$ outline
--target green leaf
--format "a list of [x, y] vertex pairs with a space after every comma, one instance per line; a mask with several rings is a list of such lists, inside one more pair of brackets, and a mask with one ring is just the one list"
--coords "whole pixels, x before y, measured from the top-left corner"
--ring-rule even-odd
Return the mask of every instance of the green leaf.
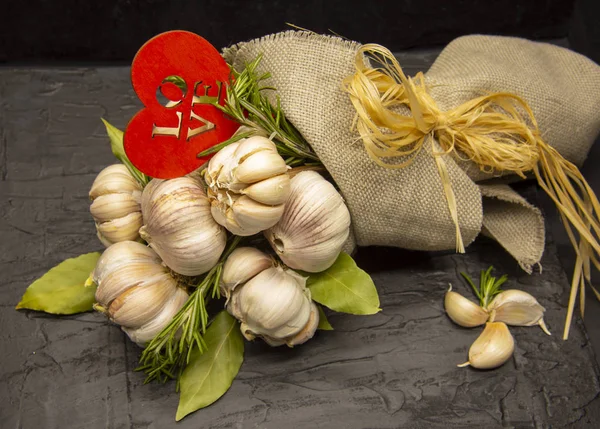
[[95, 287], [85, 286], [86, 281], [94, 269], [101, 254], [97, 251], [66, 260], [50, 270], [40, 278], [33, 282], [27, 289], [16, 309], [28, 309], [42, 311], [54, 314], [73, 314], [92, 310], [92, 306], [95, 301]]
[[124, 132], [115, 127], [101, 117], [102, 122], [104, 123], [114, 156], [126, 166], [134, 178], [144, 187], [149, 182], [149, 178], [135, 167], [128, 158], [125, 152], [123, 140]]
[[328, 331], [333, 330], [332, 326], [327, 319], [327, 318], [321, 306], [316, 306], [318, 307], [319, 315], [319, 323], [317, 329], [320, 330], [324, 330]]
[[176, 416], [177, 421], [195, 411], [211, 404], [221, 397], [230, 387], [240, 368], [243, 361], [244, 347], [243, 339], [236, 320], [225, 311], [221, 311], [216, 317], [207, 330], [204, 339], [206, 343], [206, 351], [202, 354], [196, 348], [191, 356], [190, 360], [180, 379], [181, 394]]
[[380, 303], [376, 288], [370, 276], [358, 267], [353, 259], [347, 253], [340, 253], [334, 264], [328, 269], [320, 273], [310, 275], [307, 282], [313, 300], [335, 311], [359, 315], [365, 315], [374, 314], [382, 310], [379, 307]]

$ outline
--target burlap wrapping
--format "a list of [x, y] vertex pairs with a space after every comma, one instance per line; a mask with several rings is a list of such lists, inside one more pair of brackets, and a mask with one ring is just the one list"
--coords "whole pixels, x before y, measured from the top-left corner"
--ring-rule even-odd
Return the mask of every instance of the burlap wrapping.
[[[451, 219], [436, 164], [429, 151], [422, 151], [411, 166], [399, 170], [382, 168], [369, 159], [357, 134], [350, 131], [355, 112], [341, 85], [344, 78], [354, 73], [354, 60], [359, 44], [334, 37], [289, 31], [233, 46], [224, 51], [225, 59], [237, 69], [262, 54], [259, 71], [272, 73], [269, 84], [277, 88], [285, 114], [309, 142], [340, 188], [351, 212], [354, 235], [358, 245], [386, 245], [418, 250], [443, 250], [455, 248], [455, 227]], [[600, 68], [588, 59], [564, 48], [513, 38], [486, 36], [467, 36], [455, 40], [446, 47], [426, 75], [434, 100], [445, 110], [488, 92], [511, 92], [523, 97], [530, 105], [547, 142], [556, 148], [569, 160], [581, 165], [600, 129]], [[456, 195], [460, 228], [466, 246], [483, 230], [498, 241], [528, 272], [541, 257], [544, 245], [544, 223], [539, 211], [529, 204], [508, 186], [480, 188], [474, 181], [489, 178], [468, 162], [456, 163], [451, 156], [445, 156], [453, 189]]]

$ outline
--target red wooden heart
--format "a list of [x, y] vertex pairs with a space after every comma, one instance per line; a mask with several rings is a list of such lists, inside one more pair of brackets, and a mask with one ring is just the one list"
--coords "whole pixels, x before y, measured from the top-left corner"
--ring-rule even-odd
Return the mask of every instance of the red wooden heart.
[[124, 148], [129, 159], [140, 171], [152, 177], [165, 179], [183, 176], [200, 167], [208, 158], [197, 159], [197, 154], [231, 137], [239, 125], [210, 104], [217, 101], [222, 105], [225, 95], [225, 88], [230, 76], [229, 67], [216, 49], [207, 41], [194, 33], [178, 30], [160, 34], [151, 39], [140, 48], [132, 63], [131, 77], [134, 90], [145, 107], [132, 118], [127, 127], [124, 137]]

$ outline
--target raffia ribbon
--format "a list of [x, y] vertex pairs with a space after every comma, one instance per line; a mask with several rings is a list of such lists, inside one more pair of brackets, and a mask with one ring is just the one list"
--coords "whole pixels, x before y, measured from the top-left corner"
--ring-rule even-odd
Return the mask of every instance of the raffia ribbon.
[[[360, 47], [355, 60], [356, 73], [344, 80], [344, 86], [357, 113], [353, 126], [358, 132], [371, 159], [384, 168], [404, 168], [410, 165], [421, 150], [429, 144], [441, 178], [450, 215], [456, 227], [456, 248], [458, 252], [465, 252], [459, 225], [456, 201], [443, 155], [451, 155], [474, 162], [485, 172], [511, 172], [525, 179], [527, 173], [533, 172], [539, 184], [555, 203], [577, 256], [563, 338], [567, 338], [578, 291], [580, 291], [580, 306], [583, 316], [584, 302], [584, 285], [586, 279], [599, 299], [600, 295], [590, 282], [590, 261], [599, 269], [600, 245], [597, 238], [600, 234], [600, 205], [594, 193], [576, 166], [562, 157], [558, 151], [544, 142], [533, 113], [525, 100], [511, 93], [486, 94], [446, 111], [440, 110], [428, 91], [423, 74], [419, 73], [413, 78], [407, 77], [391, 52], [380, 45], [371, 44]], [[371, 67], [367, 58], [381, 66]], [[438, 142], [441, 151], [435, 149], [434, 140]], [[402, 114], [408, 108], [411, 115]]]

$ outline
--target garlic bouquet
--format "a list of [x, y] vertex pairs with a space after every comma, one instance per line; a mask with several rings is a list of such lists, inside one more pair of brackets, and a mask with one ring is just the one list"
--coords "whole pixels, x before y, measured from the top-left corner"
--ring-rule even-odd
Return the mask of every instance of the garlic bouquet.
[[122, 164], [116, 164], [107, 167], [100, 172], [94, 181], [88, 196], [92, 201], [90, 211], [96, 223], [97, 235], [101, 242], [107, 247], [114, 243], [125, 241], [134, 241], [139, 239], [138, 231], [142, 224], [142, 217], [140, 203], [142, 188], [138, 181], [133, 177], [126, 166]]
[[204, 175], [208, 188], [208, 196], [211, 202], [211, 211], [216, 221], [234, 234], [241, 236], [254, 235], [274, 225], [282, 215], [290, 190], [290, 180], [287, 173], [288, 169], [284, 159], [278, 154], [276, 145], [264, 136], [254, 136], [227, 146], [216, 154], [209, 162]]
[[92, 280], [97, 284], [95, 309], [107, 314], [111, 321], [119, 325], [131, 340], [142, 346], [146, 344], [168, 324], [188, 299], [188, 294], [185, 289], [171, 274], [154, 251], [141, 243], [129, 241], [123, 241], [110, 246], [100, 257], [91, 276]]
[[482, 272], [479, 289], [466, 274], [461, 273], [465, 279], [473, 289], [480, 301], [479, 305], [453, 291], [451, 286], [445, 295], [444, 306], [447, 314], [452, 321], [460, 326], [470, 328], [485, 325], [484, 331], [471, 347], [469, 353], [469, 362], [458, 366], [465, 366], [469, 365], [481, 369], [491, 369], [502, 365], [511, 357], [514, 350], [514, 340], [508, 329], [507, 325], [518, 326], [528, 326], [539, 325], [546, 334], [551, 335], [545, 324], [543, 317], [545, 310], [530, 293], [519, 290], [507, 290], [501, 291], [500, 288], [507, 280], [506, 274], [498, 279], [491, 275], [492, 267]]
[[249, 341], [259, 337], [272, 346], [278, 346], [286, 344], [290, 347], [304, 343], [313, 337], [319, 323], [319, 314], [317, 306], [312, 302], [310, 292], [306, 287], [306, 278], [292, 270], [275, 265], [273, 260], [259, 250], [248, 247], [240, 247], [231, 254], [224, 265], [221, 289], [228, 298], [227, 311], [241, 322], [240, 329], [244, 337]]

